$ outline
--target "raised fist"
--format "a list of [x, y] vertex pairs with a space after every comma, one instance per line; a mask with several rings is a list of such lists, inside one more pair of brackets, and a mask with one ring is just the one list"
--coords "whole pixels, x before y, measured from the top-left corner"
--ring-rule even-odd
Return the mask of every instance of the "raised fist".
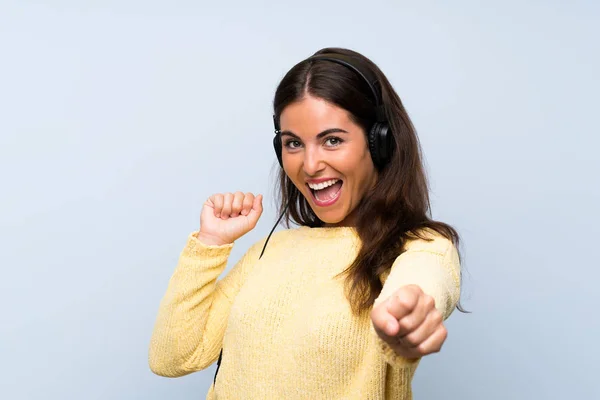
[[263, 211], [262, 204], [262, 195], [255, 196], [251, 193], [234, 192], [236, 193], [222, 193], [211, 195], [204, 204], [201, 214], [200, 221], [200, 228], [197, 238], [202, 242], [208, 245], [222, 245], [232, 243], [255, 227]]

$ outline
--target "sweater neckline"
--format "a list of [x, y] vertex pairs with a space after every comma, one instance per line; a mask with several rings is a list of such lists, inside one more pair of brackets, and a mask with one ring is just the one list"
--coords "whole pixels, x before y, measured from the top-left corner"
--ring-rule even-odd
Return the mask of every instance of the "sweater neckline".
[[330, 238], [351, 237], [356, 238], [357, 234], [356, 229], [353, 227], [344, 226], [340, 227], [317, 227], [301, 226], [297, 228], [299, 232], [312, 237], [325, 238]]

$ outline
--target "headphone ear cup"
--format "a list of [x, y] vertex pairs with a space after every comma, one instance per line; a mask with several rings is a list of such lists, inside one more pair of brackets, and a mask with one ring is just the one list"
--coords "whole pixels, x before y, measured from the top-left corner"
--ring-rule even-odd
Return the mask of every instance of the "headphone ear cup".
[[372, 127], [368, 137], [370, 153], [375, 166], [379, 169], [383, 168], [386, 165], [390, 158], [392, 148], [391, 147], [391, 133], [387, 124], [383, 123], [375, 123]]
[[282, 157], [282, 147], [281, 138], [279, 134], [276, 134], [273, 139], [273, 144], [276, 155], [280, 166], [283, 168]]
[[368, 135], [368, 141], [370, 153], [373, 162], [376, 168], [379, 169], [379, 156], [377, 150], [377, 138], [375, 133], [376, 131], [376, 127], [377, 123], [371, 127], [371, 129]]

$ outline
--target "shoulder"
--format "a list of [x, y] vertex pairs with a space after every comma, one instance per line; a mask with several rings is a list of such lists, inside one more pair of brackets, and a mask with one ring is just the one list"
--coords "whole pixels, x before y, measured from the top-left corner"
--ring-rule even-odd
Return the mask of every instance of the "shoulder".
[[259, 240], [253, 243], [250, 248], [248, 253], [255, 254], [259, 254], [263, 252], [263, 248], [271, 249], [285, 247], [291, 244], [296, 242], [299, 238], [298, 231], [297, 229], [281, 229], [283, 230], [276, 231], [269, 235], [265, 235]]
[[[447, 276], [455, 283], [457, 287], [460, 286], [460, 269], [461, 269], [459, 252], [454, 242], [440, 233], [430, 229], [423, 229], [416, 235], [412, 235], [404, 244], [402, 253], [397, 257], [388, 273], [407, 273], [407, 274], [424, 272], [430, 275], [430, 277], [439, 276]], [[384, 279], [388, 276], [384, 273], [383, 277]], [[441, 271], [444, 275], [438, 275]]]
[[451, 269], [456, 271], [460, 270], [461, 259], [459, 250], [454, 242], [440, 233], [428, 228], [418, 231], [418, 236], [412, 236], [404, 242], [403, 251], [398, 258], [411, 258], [412, 254], [418, 255], [424, 253], [432, 255], [443, 265]]
[[431, 229], [423, 229], [418, 232], [418, 235], [412, 235], [404, 242], [403, 251], [408, 252], [417, 252], [421, 251], [428, 252], [444, 256], [449, 253], [457, 250], [455, 245], [450, 239]]
[[289, 228], [285, 229], [282, 229], [275, 231], [270, 235], [265, 235], [258, 243], [264, 244], [268, 240], [269, 245], [274, 244], [282, 244], [287, 243], [291, 241], [296, 241], [300, 239], [300, 232], [299, 228]]

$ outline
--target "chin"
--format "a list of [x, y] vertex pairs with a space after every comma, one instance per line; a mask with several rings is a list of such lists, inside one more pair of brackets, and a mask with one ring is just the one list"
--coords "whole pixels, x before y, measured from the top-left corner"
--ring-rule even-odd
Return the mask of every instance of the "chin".
[[330, 218], [319, 216], [317, 213], [317, 217], [326, 225], [335, 226], [340, 225], [344, 218], [334, 218], [328, 217]]
[[336, 212], [332, 210], [331, 211], [317, 210], [314, 205], [309, 203], [311, 208], [317, 217], [326, 225], [340, 225], [344, 222], [347, 217], [347, 213], [343, 212]]

